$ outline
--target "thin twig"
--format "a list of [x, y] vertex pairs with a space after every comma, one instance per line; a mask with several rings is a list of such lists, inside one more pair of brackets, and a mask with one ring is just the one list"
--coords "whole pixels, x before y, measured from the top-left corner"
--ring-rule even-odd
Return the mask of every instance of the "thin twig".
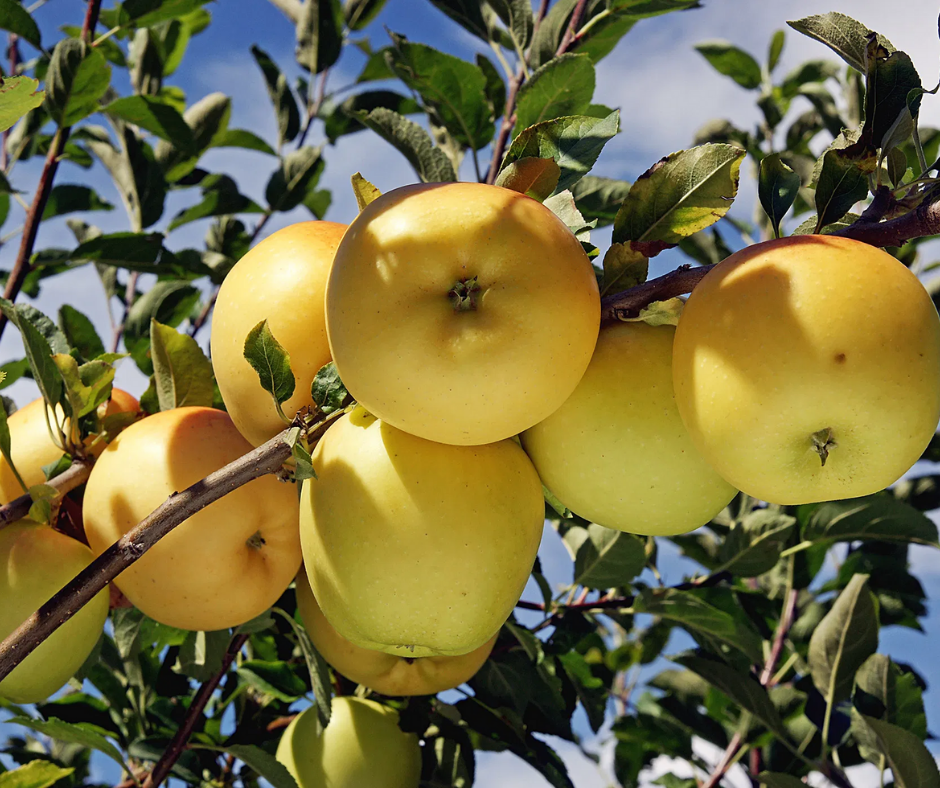
[[830, 235], [854, 239], [877, 247], [900, 246], [905, 242], [912, 239], [940, 234], [940, 202], [926, 202], [904, 215], [882, 222], [859, 222], [831, 233]]
[[694, 266], [686, 264], [669, 273], [622, 292], [606, 296], [601, 300], [601, 323], [612, 323], [624, 318], [637, 317], [641, 309], [656, 301], [664, 300], [692, 292], [694, 288], [714, 266]]
[[775, 635], [770, 654], [767, 659], [760, 677], [760, 683], [766, 687], [772, 686], [772, 680], [782, 652], [784, 642], [792, 624], [795, 613], [798, 594], [798, 590], [792, 588], [786, 601], [784, 610]]
[[209, 475], [181, 492], [173, 494], [153, 512], [106, 550], [0, 644], [0, 681], [4, 678], [30, 653], [125, 569], [134, 563], [169, 532], [194, 514], [230, 492], [261, 476], [276, 472], [291, 453], [291, 447], [285, 442], [286, 430], [264, 444]]
[[166, 749], [144, 782], [142, 788], [157, 788], [169, 775], [173, 767], [181, 755], [202, 713], [222, 679], [248, 638], [248, 633], [234, 636], [224, 656], [219, 670], [208, 680], [202, 684], [187, 711], [186, 717]]
[[[46, 482], [46, 484], [55, 488], [61, 497], [84, 483], [89, 476], [93, 461], [90, 457], [89, 459], [73, 461], [72, 465], [62, 473]], [[29, 494], [27, 493], [0, 507], [0, 528], [26, 517], [32, 504], [32, 500]]]
[[577, 32], [580, 25], [588, 0], [579, 0], [572, 13], [567, 29], [556, 51], [555, 56], [558, 57], [568, 51], [577, 38]]

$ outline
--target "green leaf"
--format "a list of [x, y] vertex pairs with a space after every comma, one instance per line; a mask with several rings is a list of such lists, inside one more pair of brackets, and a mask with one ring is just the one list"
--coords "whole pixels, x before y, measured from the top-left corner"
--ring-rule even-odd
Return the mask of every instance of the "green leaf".
[[740, 167], [746, 152], [731, 145], [710, 143], [672, 154], [664, 158], [636, 180], [615, 219], [613, 237], [614, 242], [628, 242], [652, 244], [654, 252], [666, 245], [671, 245], [713, 224], [726, 215], [737, 192]]
[[[3, 78], [3, 82], [0, 86], [0, 132], [6, 131], [25, 115], [42, 104], [46, 95], [45, 91], [39, 89], [39, 81], [27, 76], [8, 76]], [[18, 6], [13, 0], [4, 0], [8, 2]]]
[[433, 122], [444, 127], [460, 145], [478, 150], [488, 144], [495, 132], [485, 97], [486, 79], [479, 66], [422, 44], [413, 44], [401, 37], [393, 35], [394, 44], [389, 55], [392, 67], [398, 77], [410, 88], [421, 96], [425, 104], [433, 113]]
[[494, 13], [489, 5], [478, 0], [431, 0], [432, 4], [467, 30], [484, 41], [489, 42], [489, 30], [493, 23]]
[[[300, 130], [300, 116], [296, 100], [286, 77], [267, 53], [256, 45], [252, 45], [251, 52], [263, 74], [274, 110], [277, 121], [279, 146], [296, 138]], [[316, 6], [318, 4], [311, 2], [306, 5]]]
[[343, 45], [343, 30], [344, 16], [339, 0], [309, 0], [304, 3], [296, 27], [296, 41], [295, 58], [298, 63], [313, 74], [318, 74], [330, 67], [339, 59]]
[[356, 116], [362, 124], [372, 130], [402, 153], [412, 166], [422, 182], [428, 183], [457, 181], [457, 177], [451, 162], [443, 151], [435, 145], [428, 134], [421, 126], [396, 112], [382, 107], [367, 113], [360, 113]]
[[25, 375], [30, 375], [31, 373], [28, 360], [24, 358], [18, 360], [8, 361], [0, 366], [0, 371], [4, 374], [0, 380], [0, 389], [8, 387]]
[[632, 535], [592, 523], [587, 526], [587, 538], [578, 549], [575, 560], [574, 571], [574, 582], [588, 588], [603, 589], [626, 586], [642, 571], [646, 561], [644, 542]]
[[487, 0], [489, 4], [506, 27], [514, 43], [515, 49], [520, 52], [526, 49], [531, 39], [534, 23], [532, 6], [529, 0]]
[[647, 589], [637, 596], [633, 606], [636, 612], [659, 616], [676, 622], [685, 628], [717, 639], [740, 650], [754, 663], [760, 663], [763, 657], [760, 636], [752, 629], [744, 618], [737, 618], [730, 613], [710, 604], [693, 592], [670, 589], [655, 590]]
[[240, 213], [262, 213], [263, 209], [254, 201], [240, 193], [236, 183], [230, 176], [222, 174], [214, 174], [204, 178], [200, 184], [203, 198], [199, 203], [178, 213], [170, 223], [167, 230], [170, 231], [188, 223], [207, 217], [229, 215]]
[[[905, 672], [886, 655], [872, 654], [855, 674], [856, 691], [854, 699], [855, 706], [869, 716], [879, 718], [910, 731], [922, 739], [928, 737], [927, 724], [922, 691], [913, 673]], [[872, 708], [877, 705], [881, 708]]]
[[50, 116], [61, 127], [69, 127], [98, 110], [98, 102], [110, 85], [111, 77], [111, 68], [101, 52], [92, 48], [79, 39], [65, 38], [58, 43], [52, 53], [46, 77], [46, 97], [45, 106]]
[[787, 733], [779, 714], [766, 689], [751, 676], [739, 672], [725, 663], [692, 655], [682, 655], [672, 659], [703, 678], [726, 695], [742, 709], [750, 713], [766, 727], [780, 737], [787, 738]]
[[349, 393], [344, 386], [334, 363], [331, 361], [319, 369], [312, 383], [311, 392], [313, 400], [323, 414], [328, 415], [345, 407], [351, 400]]
[[167, 181], [174, 182], [189, 174], [195, 167], [202, 153], [218, 143], [226, 134], [231, 113], [231, 99], [220, 91], [208, 95], [188, 108], [183, 114], [183, 118], [192, 131], [194, 153], [181, 149], [165, 141], [160, 141], [155, 150], [155, 160], [162, 170]]
[[213, 407], [214, 381], [211, 364], [195, 339], [153, 319], [150, 328], [151, 354], [154, 371], [155, 390], [161, 411], [188, 406]]
[[812, 634], [809, 647], [808, 660], [814, 684], [829, 704], [845, 699], [850, 695], [856, 671], [878, 648], [878, 618], [874, 600], [868, 586], [868, 575], [855, 575], [839, 595], [835, 603]]
[[155, 319], [162, 324], [176, 327], [190, 315], [200, 296], [200, 290], [182, 281], [164, 280], [157, 282], [133, 303], [125, 323], [124, 344], [141, 371], [148, 375], [153, 374], [153, 363], [149, 355], [151, 330], [151, 320]]
[[123, 5], [121, 13], [124, 18], [120, 21], [133, 22], [136, 27], [141, 28], [154, 26], [160, 23], [180, 18], [192, 13], [205, 4], [209, 0], [126, 0]]
[[[22, 305], [15, 306], [10, 302], [0, 297], [0, 310], [21, 333], [26, 356], [40, 392], [46, 402], [54, 405], [60, 401], [62, 394], [62, 379], [52, 358], [53, 349], [47, 339], [36, 325], [29, 318], [29, 314]], [[61, 353], [63, 348], [55, 349]]]
[[796, 519], [784, 513], [767, 509], [751, 511], [743, 520], [734, 524], [720, 547], [719, 558], [722, 564], [721, 569], [742, 577], [755, 577], [771, 570], [777, 563], [781, 553], [796, 528]]
[[114, 375], [114, 368], [103, 362], [88, 362], [84, 367], [84, 377], [81, 373], [76, 359], [68, 354], [55, 354], [52, 358], [59, 370], [65, 385], [65, 393], [69, 407], [68, 414], [74, 418], [81, 418], [89, 413], [108, 397]]
[[62, 742], [79, 745], [84, 748], [96, 750], [106, 755], [127, 771], [127, 767], [119, 750], [105, 738], [105, 732], [87, 723], [81, 723], [73, 724], [54, 718], [43, 721], [26, 717], [13, 717], [6, 722], [23, 726]]
[[233, 744], [223, 747], [209, 747], [205, 744], [201, 746], [221, 752], [227, 752], [235, 756], [268, 782], [275, 788], [298, 788], [298, 784], [285, 766], [277, 760], [274, 756], [257, 746]]
[[[847, 63], [864, 75], [867, 44], [867, 40], [872, 31], [845, 14], [834, 12], [811, 16], [786, 23], [793, 29], [828, 46]], [[878, 34], [877, 43], [892, 53], [895, 49], [886, 38]]]
[[586, 175], [576, 182], [571, 189], [579, 209], [587, 221], [597, 220], [597, 227], [605, 226], [613, 223], [618, 212], [632, 185], [625, 181], [590, 175]]
[[42, 216], [44, 220], [74, 212], [99, 210], [110, 211], [114, 209], [114, 205], [101, 198], [91, 187], [69, 184], [61, 184], [53, 187], [50, 193]]
[[[19, 3], [14, 0], [0, 0], [0, 28], [16, 35], [29, 43], [37, 49], [42, 50], [40, 29], [28, 11]], [[8, 77], [3, 77], [5, 82]]]
[[572, 116], [543, 122], [522, 131], [513, 141], [501, 165], [501, 169], [518, 160], [529, 157], [553, 159], [562, 171], [555, 191], [568, 189], [591, 169], [604, 146], [619, 131], [619, 111], [601, 119], [587, 116]]
[[776, 68], [785, 45], [785, 30], [777, 30], [772, 36], [768, 51], [768, 72], [772, 72]]
[[193, 631], [188, 633], [185, 640], [180, 647], [178, 658], [173, 670], [201, 682], [207, 681], [215, 676], [221, 668], [223, 660], [231, 639], [229, 630], [219, 630], [215, 631]]
[[329, 666], [313, 645], [304, 627], [296, 621], [284, 611], [274, 607], [273, 612], [280, 614], [290, 625], [293, 630], [304, 657], [309, 672], [312, 688], [315, 696], [318, 716], [321, 725], [326, 726], [330, 719], [331, 711], [332, 686]]
[[[901, 51], [889, 53], [872, 43], [869, 47], [864, 129], [864, 133], [874, 146], [890, 149], [892, 143], [901, 142], [909, 136], [913, 123], [907, 116], [918, 112], [921, 94], [916, 93], [913, 101], [909, 103], [909, 97], [913, 91], [920, 91], [922, 87], [920, 78], [909, 56]], [[897, 124], [908, 123], [899, 130]]]
[[212, 139], [212, 147], [235, 147], [265, 153], [271, 155], [276, 155], [276, 153], [266, 141], [252, 132], [244, 129], [229, 129]]
[[801, 780], [795, 777], [785, 774], [768, 772], [761, 772], [758, 778], [761, 788], [805, 788], [806, 784]]
[[280, 661], [247, 660], [238, 666], [237, 673], [253, 687], [258, 690], [279, 700], [290, 703], [302, 697], [306, 691], [306, 684], [293, 671], [289, 662]]
[[595, 88], [595, 73], [593, 64], [587, 55], [566, 54], [552, 60], [534, 72], [518, 93], [515, 130], [512, 136], [517, 136], [522, 130], [541, 122], [565, 116], [586, 114]]
[[311, 455], [299, 442], [295, 442], [291, 448], [292, 454], [294, 461], [294, 469], [293, 473], [295, 481], [301, 481], [307, 479], [316, 479], [317, 475], [313, 466]]
[[106, 105], [103, 109], [107, 114], [144, 129], [152, 133], [183, 151], [191, 151], [194, 145], [193, 133], [181, 114], [173, 107], [151, 96], [136, 95], [117, 99]]
[[499, 172], [495, 184], [527, 195], [540, 201], [544, 201], [556, 188], [560, 174], [560, 169], [552, 159], [524, 158], [513, 162]]
[[761, 67], [750, 54], [726, 41], [715, 40], [699, 43], [694, 47], [718, 72], [731, 78], [738, 84], [746, 89], [756, 89], [762, 84]]
[[279, 168], [272, 175], [268, 182], [265, 193], [266, 200], [273, 211], [289, 211], [301, 204], [310, 191], [315, 187], [325, 166], [320, 149], [305, 146], [297, 150], [293, 151], [283, 158]]
[[605, 254], [603, 261], [603, 278], [601, 284], [601, 296], [623, 291], [645, 282], [648, 276], [649, 262], [648, 258], [640, 252], [634, 251], [628, 244], [613, 243]]
[[[49, 788], [58, 781], [74, 773], [74, 768], [63, 768], [50, 761], [36, 759], [30, 761], [24, 765], [6, 772], [0, 773], [0, 788]], [[0, 4], [0, 15], [4, 11], [2, 2]], [[12, 0], [4, 1], [12, 4]]]
[[420, 105], [413, 99], [391, 90], [362, 91], [351, 96], [338, 105], [328, 105], [321, 109], [320, 116], [325, 119], [324, 129], [328, 139], [332, 142], [344, 135], [364, 130], [366, 128], [359, 119], [360, 113], [368, 113], [379, 108], [385, 108], [401, 115], [413, 114], [421, 111]]
[[88, 261], [141, 271], [157, 273], [159, 262], [166, 252], [163, 246], [163, 236], [158, 233], [145, 233], [119, 232], [95, 237], [80, 244], [69, 256], [72, 261]]
[[244, 356], [253, 369], [258, 373], [262, 388], [272, 394], [278, 406], [290, 398], [295, 390], [295, 378], [290, 366], [290, 357], [286, 350], [275, 338], [269, 328], [267, 320], [263, 320], [250, 331], [244, 343]]
[[15, 466], [11, 456], [11, 436], [8, 423], [8, 416], [15, 412], [15, 406], [6, 396], [0, 399], [0, 453], [6, 461], [24, 492], [26, 491], [26, 486], [21, 476]]
[[364, 28], [380, 13], [387, 0], [346, 0], [343, 9], [343, 13], [347, 27], [353, 31], [358, 31]]
[[940, 772], [936, 761], [920, 739], [911, 732], [890, 723], [870, 717], [862, 716], [864, 722], [877, 738], [881, 751], [886, 755], [893, 774], [895, 788], [940, 788]]
[[796, 511], [802, 527], [802, 537], [804, 541], [846, 541], [865, 540], [898, 541], [939, 546], [937, 526], [931, 519], [908, 504], [890, 495], [878, 494], [860, 498], [802, 506]]
[[771, 221], [775, 236], [779, 237], [779, 228], [783, 217], [794, 203], [801, 185], [800, 176], [781, 159], [779, 154], [772, 154], [761, 159], [758, 183], [759, 197], [762, 207]]
[[376, 186], [366, 179], [358, 171], [351, 176], [351, 184], [356, 197], [358, 209], [360, 212], [368, 205], [376, 199], [381, 196], [381, 192]]

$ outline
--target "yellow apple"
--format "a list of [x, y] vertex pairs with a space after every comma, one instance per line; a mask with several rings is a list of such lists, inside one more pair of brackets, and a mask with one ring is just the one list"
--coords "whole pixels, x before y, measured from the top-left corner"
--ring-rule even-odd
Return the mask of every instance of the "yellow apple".
[[679, 321], [674, 345], [674, 378], [678, 409], [699, 451], [726, 480], [749, 495], [778, 504], [798, 504], [872, 494], [897, 480], [921, 456], [940, 420], [940, 320], [928, 294], [913, 273], [886, 252], [863, 243], [837, 237], [814, 235], [793, 237], [754, 245], [734, 254], [710, 271], [692, 293]]
[[[0, 529], [0, 640], [4, 639], [90, 563], [95, 557], [86, 545], [47, 526], [21, 520]], [[0, 696], [16, 703], [41, 702], [57, 691], [81, 666], [96, 644], [102, 632], [109, 608], [109, 595], [106, 590], [100, 592], [70, 619], [45, 640], [0, 683]]]
[[294, 777], [301, 788], [418, 788], [421, 770], [421, 753], [417, 735], [403, 732], [398, 725], [399, 715], [395, 710], [371, 700], [343, 696], [332, 698], [330, 722], [325, 729], [321, 729], [315, 708], [309, 708], [294, 718], [286, 729], [278, 745], [276, 757]]
[[312, 592], [303, 567], [296, 577], [296, 597], [301, 618], [316, 649], [333, 668], [347, 678], [384, 695], [397, 696], [429, 695], [453, 688], [469, 680], [480, 668], [489, 656], [499, 633], [477, 649], [463, 656], [408, 658], [358, 646], [341, 636], [324, 616]]
[[[42, 467], [56, 461], [63, 455], [63, 451], [54, 444], [50, 436], [44, 410], [44, 400], [40, 398], [19, 409], [7, 419], [11, 438], [11, 454], [16, 470], [20, 473], [27, 488], [39, 484], [43, 484], [46, 480]], [[5, 457], [0, 454], [0, 504], [8, 503], [25, 493]], [[137, 400], [125, 391], [114, 389], [103, 416], [121, 412], [136, 412], [140, 409]], [[103, 443], [91, 453], [96, 453], [104, 448]], [[58, 408], [60, 422], [62, 418], [62, 409]]]
[[301, 539], [309, 582], [323, 613], [339, 634], [356, 645], [406, 657], [455, 656], [479, 649], [499, 630], [517, 602], [530, 573], [540, 541], [544, 517], [543, 489], [533, 466], [516, 442], [509, 440], [483, 446], [461, 447], [427, 441], [383, 423], [360, 407], [338, 420], [318, 443], [312, 458], [318, 478], [304, 481], [301, 499]]
[[548, 416], [569, 396], [589, 363], [598, 332], [600, 310], [598, 289], [590, 262], [576, 238], [552, 212], [537, 201], [510, 189], [475, 183], [409, 185], [387, 193], [372, 202], [354, 219], [337, 251], [326, 292], [326, 322], [332, 356], [342, 380], [354, 398], [376, 416], [398, 428], [430, 440], [459, 445], [484, 444], [511, 437]]
[[[169, 626], [193, 630], [217, 630], [238, 625], [266, 611], [288, 587], [301, 564], [296, 487], [267, 475], [235, 490], [183, 522], [117, 578], [116, 584], [131, 602], [150, 617]], [[186, 407], [157, 413], [126, 428], [95, 462], [86, 488], [83, 507], [85, 531], [93, 551], [98, 555], [171, 496], [252, 450], [225, 412], [204, 407]]]
[[257, 374], [244, 358], [245, 338], [256, 325], [266, 319], [275, 338], [288, 352], [296, 383], [294, 393], [282, 406], [289, 417], [303, 406], [312, 404], [310, 388], [317, 371], [330, 360], [324, 317], [324, 293], [330, 265], [347, 225], [324, 221], [309, 221], [291, 225], [276, 232], [262, 241], [241, 258], [226, 276], [219, 292], [212, 319], [210, 344], [213, 366], [223, 401], [236, 426], [245, 438], [255, 446], [262, 444], [284, 428], [270, 394], [261, 388]]
[[672, 382], [672, 346], [675, 329], [671, 326], [654, 327], [641, 322], [608, 325], [601, 330], [592, 361], [577, 388], [558, 410], [522, 435], [522, 443], [543, 482], [558, 499], [578, 515], [604, 526], [638, 534], [666, 535], [687, 532], [711, 520], [730, 502], [736, 491], [708, 465], [693, 445], [676, 408]]

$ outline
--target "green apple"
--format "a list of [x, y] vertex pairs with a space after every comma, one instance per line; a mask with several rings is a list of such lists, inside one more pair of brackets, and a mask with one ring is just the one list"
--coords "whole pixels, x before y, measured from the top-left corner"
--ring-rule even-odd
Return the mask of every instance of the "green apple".
[[778, 504], [799, 504], [867, 495], [892, 484], [920, 458], [940, 420], [940, 319], [928, 293], [914, 274], [893, 256], [864, 243], [834, 236], [815, 235], [792, 237], [753, 245], [733, 254], [708, 273], [689, 298], [678, 325], [674, 349], [674, 381], [679, 412], [702, 456], [729, 482], [751, 496]]
[[[0, 529], [0, 640], [4, 639], [93, 560], [93, 553], [86, 545], [47, 526], [22, 520]], [[16, 703], [31, 703], [43, 701], [55, 692], [78, 670], [94, 648], [102, 632], [109, 608], [109, 593], [104, 589], [33, 651], [0, 684], [0, 696]]]
[[544, 522], [542, 487], [535, 470], [519, 445], [510, 440], [479, 446], [456, 446], [433, 442], [402, 432], [358, 407], [331, 426], [312, 454], [317, 478], [304, 481], [301, 500], [300, 535], [306, 570], [315, 596], [325, 616], [340, 635], [359, 646], [407, 657], [458, 656], [478, 649], [497, 633], [512, 611], [528, 579], [539, 546]]
[[331, 720], [324, 730], [320, 726], [315, 708], [309, 708], [300, 714], [290, 723], [280, 741], [276, 756], [294, 777], [301, 788], [418, 788], [421, 769], [421, 755], [417, 735], [401, 731], [398, 722], [398, 713], [393, 709], [370, 700], [345, 696], [332, 698]]
[[676, 407], [672, 383], [672, 346], [675, 329], [669, 325], [655, 327], [639, 322], [613, 324], [602, 329], [590, 365], [574, 392], [557, 411], [522, 435], [522, 443], [544, 483], [563, 504], [579, 515], [603, 526], [639, 534], [668, 535], [690, 531], [709, 521], [728, 504], [737, 491], [709, 466], [693, 444]]

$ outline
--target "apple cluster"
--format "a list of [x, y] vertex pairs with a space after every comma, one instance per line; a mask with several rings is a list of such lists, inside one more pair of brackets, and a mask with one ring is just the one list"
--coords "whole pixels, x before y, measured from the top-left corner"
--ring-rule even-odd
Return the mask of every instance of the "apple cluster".
[[[300, 614], [316, 648], [339, 673], [384, 695], [432, 694], [464, 683], [484, 663], [527, 582], [543, 531], [545, 490], [581, 518], [630, 533], [656, 535], [686, 533], [715, 517], [739, 491], [771, 503], [792, 504], [866, 495], [893, 483], [919, 458], [940, 420], [940, 320], [924, 288], [909, 270], [882, 250], [838, 237], [802, 236], [754, 245], [728, 258], [708, 273], [684, 306], [676, 327], [638, 320], [602, 322], [596, 271], [578, 240], [546, 206], [520, 193], [480, 183], [410, 185], [378, 197], [349, 225], [311, 221], [284, 228], [257, 245], [228, 274], [218, 296], [210, 339], [214, 370], [227, 411], [185, 406], [136, 420], [99, 454], [83, 496], [85, 545], [48, 527], [24, 522], [0, 530], [0, 595], [16, 602], [0, 608], [0, 635], [6, 635], [72, 576], [175, 493], [248, 452], [284, 429], [282, 414], [314, 409], [310, 384], [331, 359], [355, 403], [319, 438], [311, 458], [316, 477], [304, 480], [300, 492], [271, 475], [251, 482], [191, 516], [115, 581], [131, 603], [160, 623], [192, 631], [235, 627], [263, 613], [295, 580]], [[399, 731], [394, 711], [365, 700], [337, 698], [328, 734], [302, 713], [287, 730], [278, 753], [304, 787], [361, 785], [340, 729], [374, 729], [401, 767], [388, 786], [417, 785], [417, 739]], [[0, 694], [20, 703], [41, 700], [57, 689], [82, 663], [100, 633], [109, 606], [103, 593], [0, 683]], [[23, 479], [0, 461], [0, 492], [6, 501], [42, 479], [41, 468], [62, 453], [47, 438], [41, 399], [10, 417], [13, 457]], [[245, 337], [263, 320], [289, 356], [296, 392], [280, 404], [262, 389], [245, 354]], [[115, 389], [108, 408], [136, 413], [136, 400]], [[69, 642], [67, 665], [58, 642]]]

